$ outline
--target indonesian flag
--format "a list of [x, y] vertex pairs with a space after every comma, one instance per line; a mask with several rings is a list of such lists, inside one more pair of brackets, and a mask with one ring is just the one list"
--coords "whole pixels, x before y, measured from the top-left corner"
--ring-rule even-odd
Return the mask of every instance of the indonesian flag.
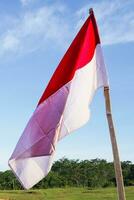
[[89, 120], [90, 114], [89, 108], [96, 90], [100, 87], [108, 86], [106, 71], [101, 48], [99, 36], [95, 19], [93, 12], [91, 12], [89, 16], [70, 46], [54, 73], [37, 106], [22, 135], [19, 140], [17, 145], [9, 161], [9, 165], [18, 179], [20, 181], [24, 188], [29, 189], [47, 175], [51, 168], [57, 142], [64, 137], [85, 124]]

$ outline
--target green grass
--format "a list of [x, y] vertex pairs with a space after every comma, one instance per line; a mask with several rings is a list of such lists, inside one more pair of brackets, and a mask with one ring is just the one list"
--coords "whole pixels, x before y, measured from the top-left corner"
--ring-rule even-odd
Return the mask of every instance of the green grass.
[[[53, 189], [36, 190], [24, 191], [10, 191], [6, 190], [0, 191], [0, 200], [2, 199], [7, 200], [117, 200], [116, 190], [115, 188], [97, 189], [90, 190], [83, 188], [65, 188], [63, 189], [55, 188]], [[134, 187], [126, 187], [126, 192], [127, 200], [134, 200]]]

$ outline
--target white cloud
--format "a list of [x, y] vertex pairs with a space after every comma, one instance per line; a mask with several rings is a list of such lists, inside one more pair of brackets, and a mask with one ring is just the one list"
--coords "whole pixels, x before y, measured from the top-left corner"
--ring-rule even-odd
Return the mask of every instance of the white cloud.
[[6, 52], [6, 50], [12, 50], [10, 51], [17, 49], [19, 44], [19, 41], [14, 35], [10, 34], [6, 34], [8, 35], [4, 37], [2, 42], [3, 46], [3, 50], [4, 48]]
[[[70, 9], [60, 4], [56, 4], [46, 5], [40, 8], [35, 8], [31, 10], [23, 9], [21, 13], [17, 17], [13, 16], [7, 16], [3, 21], [0, 26], [3, 27], [0, 32], [0, 56], [8, 56], [13, 54], [18, 55], [22, 55], [36, 50], [40, 48], [44, 48], [49, 49], [50, 45], [55, 46], [59, 45], [64, 48], [70, 39], [72, 39], [76, 32], [80, 27], [88, 15], [88, 8], [93, 7], [94, 9], [100, 32], [101, 39], [103, 45], [109, 45], [134, 41], [134, 19], [133, 4], [129, 1], [122, 0], [118, 0], [110, 1], [102, 0], [101, 2], [99, 1], [92, 4], [90, 3], [86, 5], [79, 10], [71, 14]], [[23, 3], [23, 5], [29, 2], [29, 3], [36, 0], [21, 0]]]
[[103, 0], [103, 1], [91, 4], [86, 5], [76, 12], [76, 18], [78, 21], [77, 26], [76, 28], [80, 27], [80, 26], [88, 15], [88, 11], [87, 8], [93, 7], [94, 9], [95, 14], [99, 27], [102, 42], [104, 45], [108, 45], [120, 43], [124, 43], [134, 41], [134, 14], [133, 9], [134, 3], [131, 1], [119, 0], [109, 1]]
[[62, 45], [64, 46], [67, 40], [65, 39], [70, 35], [69, 32], [69, 27], [65, 20], [63, 16], [64, 14], [64, 6], [60, 5], [54, 5], [52, 6], [45, 6], [34, 11], [30, 12], [30, 11], [26, 12], [16, 20], [16, 22], [13, 27], [12, 27], [0, 35], [0, 56], [3, 56], [7, 54], [12, 53], [21, 54], [30, 52], [35, 50], [43, 46], [45, 46], [51, 43], [52, 43], [53, 46]]
[[27, 6], [29, 4], [34, 2], [36, 0], [20, 0], [20, 1], [23, 6]]

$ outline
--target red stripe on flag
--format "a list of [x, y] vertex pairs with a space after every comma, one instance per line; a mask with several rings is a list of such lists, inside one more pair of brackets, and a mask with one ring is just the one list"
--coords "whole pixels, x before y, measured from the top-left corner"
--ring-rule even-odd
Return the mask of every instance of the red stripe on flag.
[[95, 51], [96, 45], [101, 42], [100, 41], [97, 27], [94, 15], [93, 16], [93, 12], [87, 19], [86, 21], [73, 41], [63, 58], [59, 64], [50, 81], [40, 100], [39, 101], [38, 105], [48, 98], [50, 96], [53, 94], [64, 85], [70, 81], [71, 81], [74, 75], [76, 70], [83, 67], [88, 63], [90, 62], [94, 54], [94, 49]]

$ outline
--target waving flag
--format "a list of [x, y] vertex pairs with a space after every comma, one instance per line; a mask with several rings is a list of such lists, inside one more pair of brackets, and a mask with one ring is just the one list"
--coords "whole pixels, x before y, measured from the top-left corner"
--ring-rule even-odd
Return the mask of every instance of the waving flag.
[[92, 12], [82, 27], [64, 56], [53, 75], [37, 106], [22, 135], [9, 161], [9, 165], [25, 189], [29, 189], [47, 175], [51, 168], [56, 144], [60, 139], [71, 133], [71, 132], [85, 124], [88, 120], [90, 116], [89, 106], [90, 106], [92, 99], [97, 88], [108, 85], [105, 67], [98, 32], [94, 14]]

